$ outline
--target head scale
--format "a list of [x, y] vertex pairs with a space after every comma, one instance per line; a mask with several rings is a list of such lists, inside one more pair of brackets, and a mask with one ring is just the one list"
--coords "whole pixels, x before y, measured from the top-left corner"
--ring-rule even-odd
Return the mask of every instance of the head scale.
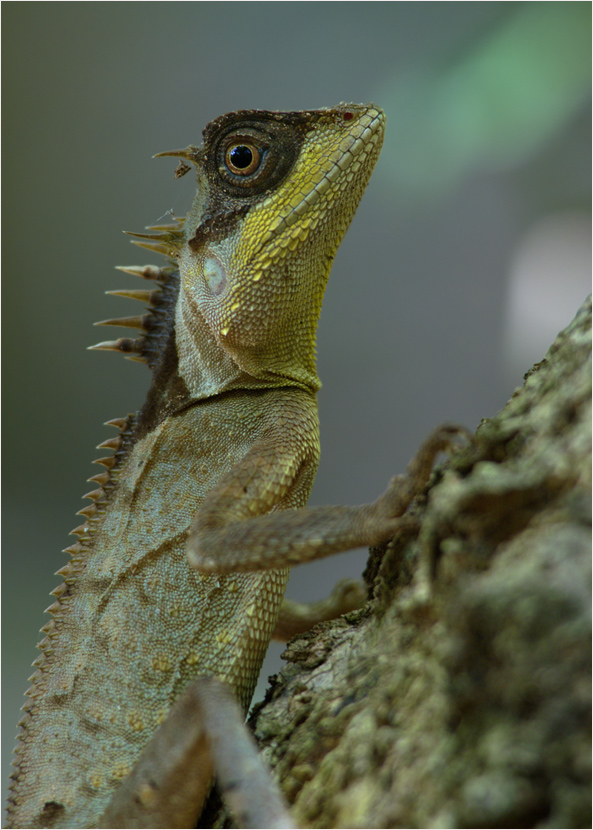
[[289, 113], [244, 111], [221, 116], [205, 128], [203, 148], [180, 151], [197, 166], [198, 192], [185, 226], [185, 244], [179, 253], [180, 289], [176, 318], [177, 342], [181, 368], [192, 395], [200, 397], [230, 388], [297, 384], [314, 390], [320, 387], [315, 368], [315, 332], [331, 263], [368, 182], [382, 143], [385, 117], [376, 106], [341, 105], [331, 109]]

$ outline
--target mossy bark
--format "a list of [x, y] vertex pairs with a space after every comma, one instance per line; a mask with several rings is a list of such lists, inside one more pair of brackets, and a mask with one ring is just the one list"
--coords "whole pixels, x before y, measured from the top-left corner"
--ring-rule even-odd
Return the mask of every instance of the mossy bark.
[[372, 551], [366, 573], [371, 598], [364, 608], [291, 641], [284, 656], [289, 661], [250, 720], [262, 751], [280, 781], [298, 826], [319, 828], [420, 827], [590, 827], [590, 705], [591, 305], [588, 301], [500, 413], [480, 425], [473, 443], [437, 469], [426, 497], [414, 505], [421, 532]]

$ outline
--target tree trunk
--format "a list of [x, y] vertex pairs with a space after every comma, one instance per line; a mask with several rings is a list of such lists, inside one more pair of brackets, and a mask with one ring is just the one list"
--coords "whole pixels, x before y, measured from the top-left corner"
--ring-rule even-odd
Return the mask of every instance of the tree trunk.
[[590, 827], [590, 661], [591, 305], [589, 299], [500, 413], [480, 425], [474, 442], [436, 470], [427, 496], [413, 507], [420, 522], [420, 534], [394, 540], [386, 548], [372, 550], [365, 575], [371, 599], [364, 608], [334, 622], [322, 624], [290, 643], [283, 657], [289, 661], [250, 720], [263, 753], [279, 780], [299, 826], [324, 828], [471, 827]]

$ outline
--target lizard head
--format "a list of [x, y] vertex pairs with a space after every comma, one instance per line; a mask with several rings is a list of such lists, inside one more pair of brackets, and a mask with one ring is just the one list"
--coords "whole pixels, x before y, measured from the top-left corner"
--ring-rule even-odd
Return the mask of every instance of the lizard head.
[[240, 111], [220, 117], [205, 127], [203, 147], [174, 152], [195, 164], [199, 189], [186, 221], [184, 242], [177, 255], [180, 271], [180, 287], [176, 316], [176, 336], [180, 370], [191, 394], [201, 397], [217, 389], [248, 385], [280, 386], [294, 383], [315, 390], [319, 387], [315, 366], [315, 333], [326, 283], [335, 253], [364, 192], [382, 145], [385, 118], [381, 110], [371, 105], [342, 105], [329, 109], [301, 112]]

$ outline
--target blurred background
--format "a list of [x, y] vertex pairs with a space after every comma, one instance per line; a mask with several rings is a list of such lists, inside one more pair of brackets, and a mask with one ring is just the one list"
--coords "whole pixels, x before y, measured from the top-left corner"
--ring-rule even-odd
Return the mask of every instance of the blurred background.
[[[375, 102], [387, 110], [387, 141], [366, 195], [336, 259], [325, 299], [318, 340], [323, 458], [311, 503], [353, 504], [373, 500], [433, 427], [446, 419], [472, 427], [501, 409], [532, 363], [541, 359], [558, 331], [570, 322], [590, 285], [590, 4], [586, 2], [118, 2], [15, 2], [3, 4], [4, 132], [4, 419], [3, 786], [39, 629], [69, 543], [87, 478], [97, 472], [95, 445], [113, 435], [101, 423], [139, 408], [150, 378], [146, 368], [109, 353], [88, 353], [85, 347], [107, 336], [92, 321], [139, 312], [135, 303], [103, 295], [106, 290], [141, 285], [112, 267], [154, 261], [121, 234], [188, 211], [193, 191], [192, 175], [173, 181], [174, 159], [151, 160], [153, 153], [199, 142], [201, 129], [214, 117], [238, 108], [305, 109], [345, 102]], [[359, 551], [293, 570], [288, 594], [301, 599], [321, 599], [340, 576], [360, 574], [366, 555]], [[281, 646], [273, 647], [261, 677], [279, 669]]]

